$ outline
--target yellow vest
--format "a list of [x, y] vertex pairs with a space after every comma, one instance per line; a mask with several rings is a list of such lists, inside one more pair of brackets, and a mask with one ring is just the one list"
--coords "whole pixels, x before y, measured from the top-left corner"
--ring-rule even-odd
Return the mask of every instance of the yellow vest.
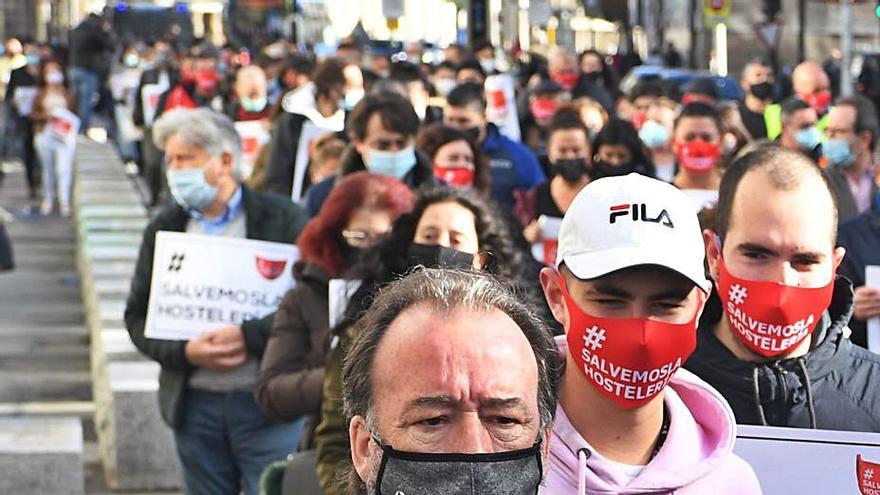
[[[776, 140], [781, 134], [782, 130], [781, 113], [781, 104], [772, 104], [767, 106], [764, 112], [764, 118], [768, 139], [772, 141]], [[824, 132], [828, 122], [829, 114], [827, 113], [817, 121], [817, 127], [823, 135], [823, 141], [824, 139]]]

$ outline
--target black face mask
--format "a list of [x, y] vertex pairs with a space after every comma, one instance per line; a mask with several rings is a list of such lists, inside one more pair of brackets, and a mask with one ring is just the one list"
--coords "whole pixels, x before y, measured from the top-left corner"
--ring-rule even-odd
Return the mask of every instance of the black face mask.
[[773, 93], [773, 86], [768, 82], [762, 82], [764, 83], [755, 84], [751, 85], [749, 90], [752, 95], [759, 99], [763, 100], [767, 100], [771, 98]]
[[595, 160], [592, 166], [592, 170], [591, 177], [595, 179], [605, 177], [626, 175], [635, 171], [635, 165], [631, 162], [624, 163], [616, 166], [601, 160]]
[[440, 268], [469, 269], [473, 268], [474, 255], [443, 246], [439, 245], [428, 245], [412, 243], [407, 252], [408, 267], [413, 267], [421, 265], [427, 268]]
[[554, 174], [559, 176], [568, 182], [578, 182], [583, 176], [587, 174], [586, 163], [584, 159], [580, 158], [575, 158], [573, 159], [560, 159], [551, 163], [551, 170]]
[[475, 144], [480, 144], [480, 138], [481, 128], [477, 126], [478, 127], [473, 127], [465, 129], [460, 130], [465, 136]]
[[380, 495], [406, 494], [411, 495], [536, 495], [543, 473], [540, 446], [540, 441], [530, 448], [510, 452], [479, 454], [436, 454], [403, 452], [395, 450], [389, 446], [379, 444], [384, 453], [375, 483], [375, 494]]
[[595, 82], [601, 79], [603, 74], [602, 71], [595, 71], [591, 72], [588, 72], [584, 73], [589, 80]]
[[340, 239], [339, 244], [340, 252], [348, 265], [354, 265], [358, 261], [365, 250], [364, 248], [351, 246], [345, 239]]

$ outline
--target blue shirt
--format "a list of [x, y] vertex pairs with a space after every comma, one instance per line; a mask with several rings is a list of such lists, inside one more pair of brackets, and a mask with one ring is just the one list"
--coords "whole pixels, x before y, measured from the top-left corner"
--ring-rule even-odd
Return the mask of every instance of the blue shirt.
[[198, 210], [191, 208], [188, 209], [188, 213], [192, 219], [198, 221], [204, 232], [209, 235], [217, 235], [222, 234], [231, 221], [236, 218], [241, 211], [242, 207], [242, 188], [237, 186], [236, 191], [230, 199], [223, 214], [215, 218], [208, 219]]
[[487, 129], [487, 135], [482, 145], [482, 151], [489, 159], [490, 164], [492, 197], [503, 207], [507, 209], [512, 209], [515, 203], [513, 190], [528, 190], [547, 179], [534, 153], [522, 143], [516, 142], [501, 134], [496, 125], [490, 124]]

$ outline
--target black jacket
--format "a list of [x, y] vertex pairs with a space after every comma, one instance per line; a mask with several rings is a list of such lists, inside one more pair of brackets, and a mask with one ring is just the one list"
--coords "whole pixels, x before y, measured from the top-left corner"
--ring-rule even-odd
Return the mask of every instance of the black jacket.
[[[849, 182], [845, 173], [834, 167], [829, 167], [823, 171], [830, 183], [837, 197], [838, 217], [838, 226], [842, 226], [853, 219], [860, 214], [856, 201], [849, 186]], [[871, 190], [871, 198], [876, 198], [879, 190], [876, 183], [872, 181]]]
[[[185, 231], [189, 216], [183, 208], [175, 203], [164, 207], [146, 227], [124, 315], [126, 326], [133, 342], [139, 351], [160, 364], [159, 391], [160, 408], [163, 418], [173, 428], [180, 426], [182, 419], [181, 411], [185, 404], [184, 394], [189, 376], [194, 369], [185, 356], [185, 341], [176, 341], [145, 338], [145, 323], [150, 293], [155, 236], [158, 231]], [[242, 186], [242, 205], [246, 220], [246, 238], [276, 242], [294, 243], [307, 220], [301, 208], [284, 197], [252, 191]], [[241, 325], [248, 353], [254, 357], [261, 358], [268, 340], [274, 314], [270, 314], [262, 319], [246, 321]]]
[[[853, 282], [853, 286], [857, 288], [865, 285], [865, 268], [869, 265], [880, 265], [880, 211], [875, 206], [841, 227], [838, 236], [838, 244], [846, 249], [846, 254], [837, 273], [846, 277]], [[852, 331], [851, 340], [862, 347], [867, 347], [867, 323], [854, 317], [849, 324]]]
[[730, 404], [738, 424], [750, 424], [852, 431], [880, 432], [880, 357], [852, 343], [846, 334], [853, 307], [852, 288], [848, 280], [837, 277], [832, 302], [813, 334], [813, 344], [808, 354], [800, 358], [780, 359], [762, 363], [755, 363], [738, 360], [716, 337], [712, 329], [723, 315], [719, 298], [713, 293], [700, 321], [697, 349], [684, 366], [717, 389]]
[[98, 21], [88, 18], [70, 32], [70, 67], [83, 68], [98, 73], [101, 78], [105, 77], [112, 63], [112, 56], [114, 45], [112, 37], [110, 33], [102, 29]]
[[[142, 126], [145, 124], [143, 110], [143, 98], [142, 98], [144, 86], [150, 84], [158, 84], [160, 80], [162, 71], [158, 68], [152, 68], [144, 71], [141, 76], [137, 90], [132, 118], [135, 125]], [[175, 87], [179, 80], [179, 74], [176, 69], [167, 69], [169, 83], [169, 87]]]

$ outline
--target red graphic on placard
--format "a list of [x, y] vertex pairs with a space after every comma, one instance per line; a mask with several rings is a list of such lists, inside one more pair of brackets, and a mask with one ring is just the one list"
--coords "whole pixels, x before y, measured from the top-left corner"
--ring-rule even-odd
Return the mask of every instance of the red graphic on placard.
[[151, 108], [156, 108], [158, 107], [158, 103], [161, 95], [157, 93], [153, 93], [148, 96], [148, 103]]
[[69, 121], [55, 117], [50, 118], [50, 125], [53, 131], [54, 132], [60, 135], [65, 136], [69, 135], [72, 129], [72, 125]]
[[287, 261], [286, 259], [278, 260], [272, 260], [260, 257], [259, 255], [255, 256], [257, 269], [264, 278], [268, 280], [273, 280], [279, 277], [284, 271], [286, 267]]
[[859, 484], [859, 488], [862, 495], [880, 495], [880, 463], [862, 460], [861, 455], [857, 455], [857, 475]]
[[258, 152], [259, 140], [255, 137], [247, 137], [242, 139], [242, 149], [243, 153], [248, 154], [252, 154]]

